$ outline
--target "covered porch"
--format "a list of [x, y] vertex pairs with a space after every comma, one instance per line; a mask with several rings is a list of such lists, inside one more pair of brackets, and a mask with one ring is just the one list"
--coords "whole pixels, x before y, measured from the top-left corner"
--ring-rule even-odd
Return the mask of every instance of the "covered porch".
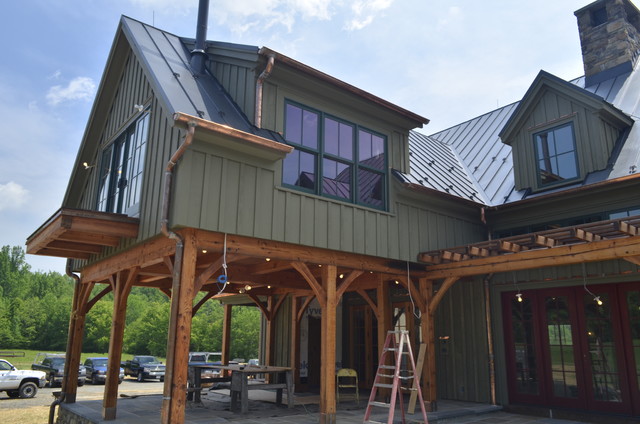
[[[264, 365], [292, 367], [295, 371], [294, 380], [297, 385], [300, 381], [299, 356], [300, 319], [313, 300], [317, 301], [321, 310], [321, 340], [317, 341], [321, 360], [318, 415], [320, 423], [336, 422], [335, 383], [337, 308], [341, 298], [346, 292], [358, 293], [372, 309], [378, 323], [377, 358], [388, 330], [392, 329], [389, 307], [389, 289], [392, 284], [410, 285], [421, 292], [413, 296], [424, 311], [431, 292], [431, 284], [421, 276], [425, 275], [424, 267], [418, 264], [234, 235], [184, 228], [175, 230], [173, 238], [161, 236], [84, 265], [78, 262], [72, 269], [80, 274], [68, 273], [77, 280], [69, 332], [66, 368], [69, 372], [63, 384], [64, 404], [74, 404], [77, 395], [76, 370], [79, 366], [85, 317], [95, 303], [110, 292], [114, 297], [113, 319], [110, 337], [108, 369], [118, 369], [121, 359], [127, 298], [133, 286], [157, 288], [171, 299], [170, 327], [168, 336], [167, 365], [162, 402], [161, 423], [183, 423], [187, 406], [187, 367], [192, 317], [208, 299], [221, 299], [225, 302], [222, 343], [223, 363], [229, 363], [231, 318], [234, 301], [250, 302], [261, 310], [266, 324], [263, 358]], [[85, 249], [91, 229], [76, 243], [70, 240], [66, 251], [54, 252], [49, 248], [59, 243], [59, 234], [68, 234], [51, 226], [78, 211], [61, 210], [55, 215], [61, 218], [44, 225], [29, 240], [30, 253], [53, 254], [80, 259], [95, 258], [95, 245], [90, 246], [92, 250]], [[119, 417], [117, 375], [108, 374], [100, 413], [103, 420], [113, 420]], [[428, 404], [435, 403], [435, 388], [428, 387], [436, 370], [423, 368], [424, 396]], [[91, 220], [91, 228], [109, 227], [110, 214], [93, 214], [89, 210], [81, 212]], [[288, 325], [284, 334], [288, 338], [276, 353], [276, 321], [278, 315]], [[423, 326], [427, 340], [433, 327]], [[121, 235], [118, 241], [124, 242], [132, 235]], [[282, 307], [287, 304], [287, 315], [282, 318]], [[196, 299], [196, 295], [201, 292], [205, 295]]]
[[[421, 264], [380, 258], [188, 228], [176, 230], [177, 240], [161, 236], [82, 267], [77, 283], [69, 334], [66, 368], [69, 372], [63, 385], [65, 409], [75, 402], [77, 390], [77, 376], [86, 314], [97, 301], [111, 291], [115, 298], [109, 352], [109, 369], [118, 369], [121, 357], [127, 296], [133, 286], [155, 287], [172, 299], [164, 392], [161, 398], [161, 423], [186, 423], [187, 366], [192, 315], [210, 298], [244, 297], [260, 308], [266, 321], [264, 365], [294, 367], [296, 384], [300, 383], [299, 364], [299, 324], [304, 312], [315, 298], [321, 309], [320, 372], [317, 423], [336, 423], [338, 411], [335, 394], [336, 334], [336, 311], [341, 298], [347, 292], [357, 293], [369, 306], [377, 322], [378, 357], [388, 331], [393, 328], [388, 291], [393, 284], [401, 284], [410, 292], [422, 317], [419, 329], [426, 347], [426, 357], [422, 373], [422, 393], [428, 411], [443, 410], [437, 402], [434, 314], [447, 291], [462, 278], [511, 271], [616, 259], [624, 259], [635, 264], [640, 263], [640, 217], [630, 217], [485, 242], [420, 255]], [[101, 420], [119, 419], [119, 411], [117, 373], [107, 376], [104, 398], [100, 407]], [[276, 359], [274, 349], [276, 337], [276, 318], [284, 302], [289, 302], [288, 357]], [[223, 334], [223, 363], [229, 363], [229, 354], [232, 301], [225, 304]], [[45, 225], [30, 239], [40, 247], [57, 242], [57, 233]], [[59, 255], [86, 259], [86, 253], [78, 244], [70, 255], [67, 250]], [[495, 371], [491, 362], [491, 375], [492, 404], [495, 404]], [[100, 284], [105, 288], [92, 298], [93, 288]], [[196, 303], [195, 296], [203, 291], [206, 295]], [[492, 334], [488, 332], [488, 346], [493, 347]]]

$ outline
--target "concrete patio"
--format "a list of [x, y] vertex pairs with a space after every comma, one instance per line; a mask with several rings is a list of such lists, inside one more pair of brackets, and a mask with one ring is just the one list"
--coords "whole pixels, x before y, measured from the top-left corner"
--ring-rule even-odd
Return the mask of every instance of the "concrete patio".
[[[275, 405], [275, 392], [260, 390], [251, 391], [249, 405], [249, 413], [244, 415], [230, 410], [230, 401], [229, 390], [205, 390], [202, 394], [202, 402], [198, 404], [189, 402], [186, 411], [185, 424], [210, 424], [240, 422], [245, 423], [276, 424], [314, 424], [319, 422], [318, 406], [319, 396], [315, 394], [295, 394], [295, 408]], [[102, 400], [76, 402], [75, 404], [64, 404], [60, 406], [59, 422], [74, 423], [149, 424], [160, 422], [160, 410], [162, 402], [162, 394], [129, 397], [121, 397], [118, 401], [117, 419], [113, 421], [103, 421], [101, 416]], [[549, 424], [575, 424], [579, 421], [570, 421], [521, 415], [504, 412], [500, 406], [453, 401], [439, 401], [438, 411], [428, 413], [429, 423], [484, 423]], [[351, 424], [362, 423], [367, 399], [361, 397], [359, 405], [353, 400], [339, 403], [337, 410], [337, 423]], [[421, 423], [421, 409], [417, 408], [416, 413], [406, 415], [406, 423]], [[387, 417], [383, 410], [373, 408], [372, 420], [386, 422]], [[396, 410], [396, 422], [400, 422], [400, 411]]]

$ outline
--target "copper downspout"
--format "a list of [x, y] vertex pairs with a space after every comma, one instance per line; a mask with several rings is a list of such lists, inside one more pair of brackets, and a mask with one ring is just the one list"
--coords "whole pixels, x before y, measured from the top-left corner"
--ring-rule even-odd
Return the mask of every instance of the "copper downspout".
[[493, 342], [492, 324], [490, 306], [490, 291], [489, 284], [493, 274], [489, 274], [484, 278], [485, 302], [485, 317], [487, 329], [487, 336], [489, 360], [490, 384], [491, 405], [496, 405], [496, 389], [495, 366], [495, 359]]
[[[173, 275], [172, 296], [179, 292], [182, 259], [184, 248], [184, 241], [182, 237], [169, 229], [169, 210], [171, 198], [171, 194], [173, 171], [178, 161], [182, 156], [186, 150], [192, 143], [197, 124], [191, 120], [188, 124], [188, 131], [183, 142], [174, 153], [168, 162], [165, 171], [165, 181], [162, 212], [161, 229], [162, 233], [169, 238], [176, 241], [176, 247], [174, 259]], [[171, 322], [175, 322], [178, 313], [176, 303], [172, 298], [170, 317]], [[173, 364], [175, 353], [173, 349], [167, 349], [167, 363]], [[165, 375], [165, 382], [172, 382], [172, 367], [167, 367]], [[165, 387], [163, 400], [170, 400], [171, 388], [167, 389]], [[175, 338], [174, 329], [170, 325], [170, 333], [168, 336], [168, 344]]]
[[[72, 314], [76, 312], [73, 309], [77, 305], [79, 293], [79, 289], [78, 286], [80, 281], [80, 277], [72, 272], [71, 267], [71, 259], [67, 259], [65, 271], [68, 276], [75, 280], [74, 295], [73, 299], [72, 308]], [[55, 418], [55, 408], [65, 400], [66, 394], [63, 390], [60, 392], [54, 392], [55, 399], [50, 406], [48, 424], [54, 424]], [[68, 336], [66, 352], [69, 353], [71, 346], [72, 338]], [[70, 335], [72, 331], [71, 327], [69, 331]], [[72, 321], [70, 318], [70, 327]]]
[[[256, 93], [255, 112], [254, 121], [256, 127], [261, 128], [262, 126], [262, 113], [263, 91], [264, 82], [270, 75], [272, 71], [275, 61], [275, 54], [269, 54], [267, 64], [265, 69], [260, 75], [257, 80], [256, 85]], [[259, 53], [263, 52], [262, 48]]]

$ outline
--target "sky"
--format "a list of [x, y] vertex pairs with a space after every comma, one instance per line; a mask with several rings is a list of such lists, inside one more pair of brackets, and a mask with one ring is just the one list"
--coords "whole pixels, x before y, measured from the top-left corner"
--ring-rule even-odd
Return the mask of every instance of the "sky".
[[[541, 69], [568, 80], [584, 74], [575, 11], [591, 3], [587, 0], [211, 0], [207, 39], [268, 47], [431, 120], [421, 131], [429, 135], [520, 99]], [[195, 38], [198, 0], [25, 0], [5, 2], [0, 30], [0, 246], [24, 246], [26, 239], [60, 207], [121, 14], [132, 17], [180, 36]], [[65, 260], [31, 255], [26, 258], [33, 271], [64, 273]]]

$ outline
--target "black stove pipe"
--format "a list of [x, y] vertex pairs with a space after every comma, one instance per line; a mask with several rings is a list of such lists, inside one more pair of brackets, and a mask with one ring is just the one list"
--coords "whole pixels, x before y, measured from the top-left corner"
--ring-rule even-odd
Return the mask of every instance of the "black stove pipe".
[[207, 26], [209, 6], [209, 0], [199, 0], [199, 4], [198, 13], [195, 46], [194, 50], [191, 53], [190, 65], [194, 74], [203, 74], [205, 70], [205, 63], [207, 56], [205, 50], [205, 46], [207, 34]]

